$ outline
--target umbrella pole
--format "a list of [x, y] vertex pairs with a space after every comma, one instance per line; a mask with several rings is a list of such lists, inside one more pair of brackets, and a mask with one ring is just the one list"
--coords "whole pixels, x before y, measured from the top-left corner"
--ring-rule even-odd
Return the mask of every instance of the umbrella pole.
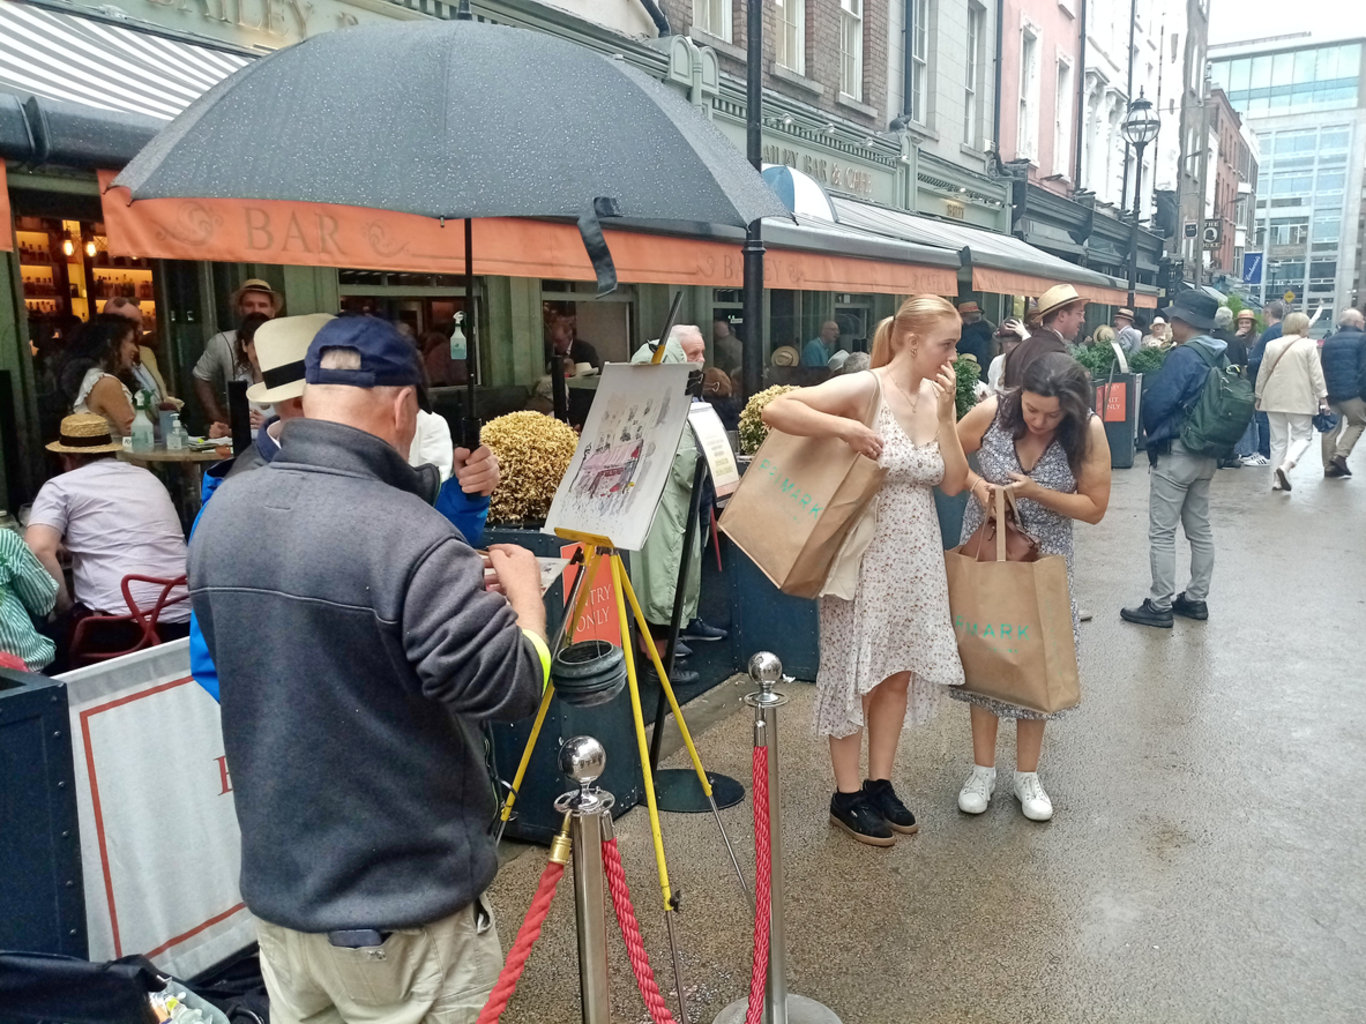
[[462, 431], [462, 445], [472, 452], [480, 445], [480, 423], [477, 411], [476, 382], [478, 367], [478, 340], [477, 318], [474, 307], [474, 292], [472, 219], [467, 217], [464, 221], [464, 264], [465, 316], [467, 347], [466, 352], [467, 391]]

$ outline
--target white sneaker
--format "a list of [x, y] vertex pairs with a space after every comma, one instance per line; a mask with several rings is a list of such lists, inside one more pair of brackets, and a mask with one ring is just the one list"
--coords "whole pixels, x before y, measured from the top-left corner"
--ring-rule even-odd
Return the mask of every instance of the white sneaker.
[[985, 767], [974, 765], [972, 772], [964, 784], [958, 796], [958, 806], [961, 811], [970, 814], [981, 814], [987, 810], [996, 782], [996, 771], [994, 767]]
[[1240, 460], [1244, 466], [1264, 466], [1269, 465], [1270, 460], [1259, 453], [1255, 453], [1244, 457]]
[[1036, 772], [1021, 773], [1017, 771], [1014, 776], [1014, 793], [1021, 803], [1022, 812], [1027, 819], [1035, 821], [1049, 821], [1053, 814], [1053, 807], [1050, 799], [1040, 782]]

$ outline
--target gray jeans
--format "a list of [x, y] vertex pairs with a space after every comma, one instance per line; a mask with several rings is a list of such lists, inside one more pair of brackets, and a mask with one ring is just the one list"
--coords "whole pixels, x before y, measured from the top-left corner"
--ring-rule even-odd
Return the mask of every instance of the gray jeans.
[[1176, 563], [1175, 536], [1178, 523], [1182, 526], [1191, 549], [1191, 579], [1185, 590], [1188, 599], [1204, 601], [1208, 596], [1214, 565], [1214, 543], [1210, 520], [1209, 493], [1211, 480], [1216, 470], [1216, 459], [1190, 454], [1179, 441], [1173, 441], [1171, 453], [1160, 455], [1151, 472], [1149, 541], [1152, 587], [1149, 595], [1153, 605], [1162, 610], [1168, 610], [1176, 593]]

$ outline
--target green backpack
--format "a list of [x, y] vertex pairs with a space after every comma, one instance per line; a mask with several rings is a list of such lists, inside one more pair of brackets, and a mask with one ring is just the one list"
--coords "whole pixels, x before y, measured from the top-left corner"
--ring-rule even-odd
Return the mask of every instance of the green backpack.
[[1247, 428], [1255, 409], [1254, 387], [1241, 368], [1230, 365], [1224, 354], [1215, 354], [1202, 344], [1188, 344], [1208, 367], [1207, 376], [1196, 398], [1187, 409], [1180, 430], [1180, 442], [1193, 454], [1218, 458], [1228, 458]]

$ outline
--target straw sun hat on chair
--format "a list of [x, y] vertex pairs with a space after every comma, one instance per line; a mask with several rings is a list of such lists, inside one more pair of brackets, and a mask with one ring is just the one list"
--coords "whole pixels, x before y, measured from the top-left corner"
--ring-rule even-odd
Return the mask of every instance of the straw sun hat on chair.
[[91, 413], [81, 413], [65, 416], [60, 424], [58, 440], [47, 444], [46, 448], [52, 452], [80, 455], [100, 454], [122, 451], [122, 442], [112, 439], [109, 424], [103, 416]]

